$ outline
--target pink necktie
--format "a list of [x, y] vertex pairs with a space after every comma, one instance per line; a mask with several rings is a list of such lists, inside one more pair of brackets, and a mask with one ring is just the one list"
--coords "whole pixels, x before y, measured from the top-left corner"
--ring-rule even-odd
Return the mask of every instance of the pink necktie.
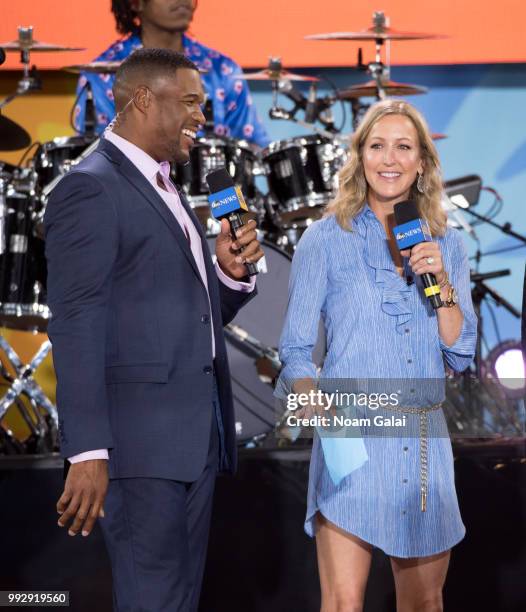
[[[172, 183], [170, 179], [170, 167], [169, 162], [161, 162], [159, 171], [156, 176], [158, 186], [163, 189], [178, 196], [177, 192]], [[181, 223], [183, 229], [189, 244], [191, 245], [191, 241], [189, 232], [187, 227], [183, 220]], [[179, 206], [182, 206], [181, 202]]]

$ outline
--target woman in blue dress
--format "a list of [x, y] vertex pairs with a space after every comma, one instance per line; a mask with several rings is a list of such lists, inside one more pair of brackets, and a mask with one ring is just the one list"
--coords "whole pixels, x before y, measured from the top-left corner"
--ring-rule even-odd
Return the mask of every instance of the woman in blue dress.
[[[315, 433], [310, 468], [306, 532], [316, 538], [323, 612], [361, 611], [373, 546], [390, 556], [396, 587], [398, 612], [442, 611], [442, 592], [452, 548], [465, 534], [455, 490], [452, 449], [440, 403], [444, 398], [445, 365], [457, 371], [465, 370], [473, 359], [476, 336], [476, 319], [471, 302], [469, 265], [460, 233], [448, 227], [441, 206], [442, 183], [438, 156], [424, 119], [415, 108], [403, 101], [385, 100], [371, 107], [352, 139], [349, 158], [339, 177], [340, 190], [322, 219], [312, 224], [299, 242], [292, 265], [288, 311], [279, 347], [283, 367], [275, 394], [282, 397], [340, 385], [393, 392], [393, 380], [401, 400], [381, 411], [408, 425], [394, 434], [394, 427], [376, 427], [374, 435], [367, 435], [362, 427], [353, 427], [347, 437], [324, 436], [322, 427]], [[433, 240], [399, 252], [392, 233], [394, 204], [410, 199], [415, 202], [421, 218], [428, 222]], [[433, 311], [424, 296], [421, 275], [435, 274], [444, 306]], [[326, 331], [327, 351], [320, 371], [312, 361], [312, 352], [317, 340], [320, 316]], [[311, 404], [301, 415], [333, 414]], [[372, 406], [354, 408], [354, 416], [370, 415]]]

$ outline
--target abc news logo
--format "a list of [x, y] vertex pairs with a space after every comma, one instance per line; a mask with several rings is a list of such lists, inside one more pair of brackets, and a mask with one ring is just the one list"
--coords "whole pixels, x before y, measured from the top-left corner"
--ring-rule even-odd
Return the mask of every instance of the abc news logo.
[[238, 201], [238, 199], [236, 195], [229, 195], [219, 200], [213, 201], [211, 205], [213, 209], [233, 203]]
[[423, 233], [421, 229], [422, 228], [415, 228], [409, 230], [405, 232], [398, 232], [396, 235], [396, 240], [401, 241], [405, 239], [416, 235], [420, 235]]

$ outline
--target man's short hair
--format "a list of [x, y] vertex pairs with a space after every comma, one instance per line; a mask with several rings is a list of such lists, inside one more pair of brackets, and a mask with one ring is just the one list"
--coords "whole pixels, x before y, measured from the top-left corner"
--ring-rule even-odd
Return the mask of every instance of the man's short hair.
[[135, 51], [122, 62], [117, 71], [113, 87], [113, 91], [117, 108], [124, 101], [121, 94], [122, 90], [128, 90], [128, 94], [132, 94], [131, 89], [142, 81], [143, 85], [147, 85], [158, 77], [173, 75], [180, 68], [184, 68], [199, 71], [197, 65], [183, 54], [166, 49], [144, 48]]
[[166, 49], [154, 48], [143, 48], [135, 51], [124, 60], [119, 67], [116, 74], [116, 82], [124, 78], [139, 75], [150, 76], [154, 78], [172, 73], [181, 68], [186, 68], [198, 71], [196, 64], [189, 59], [183, 54]]

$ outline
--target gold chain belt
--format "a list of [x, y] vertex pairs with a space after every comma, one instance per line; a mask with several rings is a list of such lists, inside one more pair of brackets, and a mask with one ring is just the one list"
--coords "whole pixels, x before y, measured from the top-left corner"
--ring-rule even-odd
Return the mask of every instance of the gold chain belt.
[[405, 407], [383, 406], [382, 408], [402, 413], [419, 415], [420, 419], [420, 479], [421, 501], [421, 511], [425, 513], [427, 505], [428, 477], [428, 412], [435, 411], [443, 407], [441, 402], [428, 407], [421, 408], [413, 407]]

